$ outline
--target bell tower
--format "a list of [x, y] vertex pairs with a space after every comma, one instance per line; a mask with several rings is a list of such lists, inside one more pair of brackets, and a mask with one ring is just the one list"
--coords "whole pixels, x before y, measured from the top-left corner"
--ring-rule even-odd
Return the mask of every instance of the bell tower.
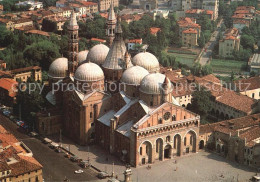
[[77, 23], [76, 15], [73, 9], [69, 23], [68, 27], [67, 25], [68, 35], [68, 41], [69, 39], [68, 46], [68, 76], [73, 76], [77, 67], [78, 63], [78, 33], [79, 27]]
[[117, 21], [115, 15], [113, 3], [113, 1], [111, 1], [111, 4], [108, 17], [106, 24], [107, 28], [106, 31], [107, 41], [110, 48], [112, 44], [115, 37], [115, 30]]

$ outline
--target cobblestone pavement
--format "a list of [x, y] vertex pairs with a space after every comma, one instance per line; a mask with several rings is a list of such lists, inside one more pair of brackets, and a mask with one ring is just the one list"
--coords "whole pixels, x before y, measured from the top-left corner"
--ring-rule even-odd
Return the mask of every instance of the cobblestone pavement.
[[[239, 181], [243, 182], [248, 181], [254, 175], [256, 171], [245, 166], [241, 166], [236, 163], [230, 162], [222, 157], [215, 154], [202, 151], [186, 156], [176, 158], [177, 160], [177, 164], [174, 163], [174, 159], [163, 161], [165, 162], [157, 162], [151, 165], [153, 167], [148, 170], [147, 165], [136, 168], [132, 168], [133, 173], [132, 177], [133, 181], [171, 181], [184, 182], [188, 181], [195, 182], [206, 182], [211, 181], [215, 182], [230, 181]], [[114, 156], [109, 155], [108, 151], [104, 151], [103, 149], [98, 146], [94, 145], [89, 147], [76, 145], [67, 138], [63, 138], [63, 147], [68, 147], [70, 143], [70, 151], [75, 154], [79, 157], [83, 159], [90, 159], [92, 165], [98, 168], [98, 169], [106, 171], [110, 174], [112, 173], [112, 164], [114, 161], [114, 169], [115, 175], [117, 175], [119, 180], [124, 180], [123, 172], [125, 169], [124, 165], [119, 159]]]

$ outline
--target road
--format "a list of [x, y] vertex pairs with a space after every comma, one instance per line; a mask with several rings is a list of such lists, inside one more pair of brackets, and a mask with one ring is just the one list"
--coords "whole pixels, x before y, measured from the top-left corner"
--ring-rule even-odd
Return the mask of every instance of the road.
[[44, 144], [39, 140], [35, 138], [31, 137], [30, 137], [23, 132], [19, 130], [19, 127], [7, 118], [0, 114], [0, 124], [13, 134], [14, 134], [16, 138], [20, 141], [22, 141], [32, 150], [33, 154], [33, 155], [43, 166], [43, 178], [47, 181], [63, 181], [66, 177], [71, 181], [92, 181], [97, 180], [96, 176], [97, 174], [96, 172], [90, 169], [84, 169], [84, 173], [80, 174], [74, 174], [74, 171], [80, 169], [80, 168], [77, 164], [70, 161], [69, 159], [65, 158], [63, 153], [56, 153], [45, 144]]
[[[212, 52], [214, 48], [214, 47], [217, 43], [217, 38], [219, 34], [221, 31], [221, 29], [220, 28], [223, 22], [223, 19], [221, 19], [217, 27], [218, 27], [218, 29], [212, 33], [212, 36], [210, 40], [206, 45], [204, 50], [202, 51], [204, 51], [200, 59], [200, 63], [202, 66], [208, 63], [209, 63], [209, 61], [212, 56]], [[205, 50], [206, 48], [206, 52]]]

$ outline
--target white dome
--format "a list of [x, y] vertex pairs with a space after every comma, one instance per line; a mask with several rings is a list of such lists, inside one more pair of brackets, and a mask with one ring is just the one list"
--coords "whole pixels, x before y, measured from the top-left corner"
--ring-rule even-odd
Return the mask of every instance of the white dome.
[[104, 74], [102, 70], [98, 65], [94, 63], [88, 62], [89, 63], [85, 63], [79, 66], [76, 71], [75, 74], [74, 78], [79, 81], [90, 82], [94, 81], [98, 81], [104, 79]]
[[103, 64], [109, 51], [109, 49], [106, 45], [102, 44], [98, 44], [91, 48], [87, 56], [87, 61], [89, 61], [95, 63], [99, 65]]
[[148, 52], [141, 52], [134, 56], [132, 61], [134, 65], [136, 65], [140, 66], [144, 68], [150, 72], [155, 72], [159, 71], [159, 63], [156, 57], [152, 54]]
[[[144, 77], [141, 82], [140, 91], [147, 94], [160, 94], [163, 88], [162, 87], [163, 84], [165, 79], [165, 75], [164, 75], [160, 73], [153, 73]], [[168, 80], [168, 84], [169, 82], [171, 86], [170, 86], [172, 90], [172, 85], [169, 79], [167, 78]]]
[[86, 62], [87, 56], [89, 51], [87, 50], [85, 50], [78, 53], [78, 58], [79, 64], [82, 64], [85, 60]]
[[52, 62], [49, 68], [48, 76], [52, 78], [62, 78], [66, 77], [66, 76], [68, 69], [68, 59], [63, 57], [57, 59]]
[[124, 83], [131, 85], [140, 85], [141, 81], [145, 76], [149, 74], [149, 72], [145, 69], [142, 67], [138, 66], [134, 66], [130, 68], [125, 71], [124, 72], [121, 78], [121, 82]]

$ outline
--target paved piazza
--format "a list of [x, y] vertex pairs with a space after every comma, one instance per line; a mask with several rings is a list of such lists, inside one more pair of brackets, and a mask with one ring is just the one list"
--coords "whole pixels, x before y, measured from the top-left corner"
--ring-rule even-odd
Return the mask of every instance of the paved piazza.
[[[202, 151], [179, 158], [177, 158], [177, 164], [175, 164], [174, 159], [169, 160], [162, 162], [158, 162], [151, 165], [151, 169], [147, 170], [147, 165], [136, 168], [132, 168], [133, 174], [132, 181], [139, 181], [178, 181], [182, 182], [191, 181], [191, 182], [198, 181], [198, 182], [217, 181], [221, 182], [225, 181], [229, 182], [236, 181], [244, 182], [249, 180], [256, 172], [254, 169], [249, 168], [245, 166], [238, 165], [237, 163], [230, 162], [218, 155]], [[76, 145], [72, 143], [69, 139], [63, 138], [63, 147], [70, 145], [71, 152], [75, 154], [79, 157], [86, 160], [89, 156], [92, 165], [111, 174], [112, 172], [112, 163], [114, 162], [114, 167], [115, 175], [117, 175], [119, 180], [124, 180], [123, 172], [125, 169], [124, 164], [115, 157], [110, 155], [105, 151], [101, 148], [97, 146], [91, 146], [89, 147]], [[106, 179], [101, 181], [107, 181]]]

